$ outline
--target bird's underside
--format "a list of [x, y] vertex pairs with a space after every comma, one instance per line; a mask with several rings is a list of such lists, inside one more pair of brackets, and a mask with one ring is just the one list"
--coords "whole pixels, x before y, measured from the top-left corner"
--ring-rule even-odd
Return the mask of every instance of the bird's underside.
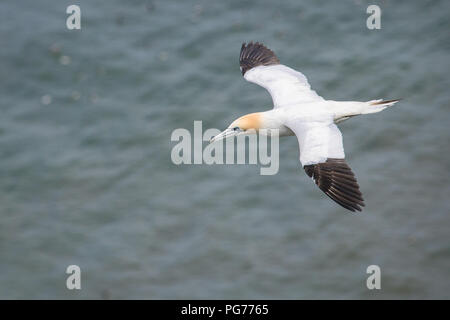
[[324, 99], [311, 89], [306, 77], [301, 73], [281, 64], [274, 52], [267, 48], [262, 43], [251, 43], [242, 45], [240, 55], [240, 68], [245, 80], [258, 84], [268, 90], [273, 100], [274, 108], [271, 112], [271, 117], [278, 117], [284, 126], [290, 129], [297, 137], [300, 149], [300, 160], [306, 173], [327, 196], [343, 207], [351, 211], [360, 211], [365, 204], [356, 179], [352, 171], [345, 161], [344, 149], [342, 143], [342, 135], [335, 124], [357, 115], [378, 112], [398, 101], [394, 100], [385, 101], [381, 100], [374, 100], [366, 102], [347, 101], [329, 101]]

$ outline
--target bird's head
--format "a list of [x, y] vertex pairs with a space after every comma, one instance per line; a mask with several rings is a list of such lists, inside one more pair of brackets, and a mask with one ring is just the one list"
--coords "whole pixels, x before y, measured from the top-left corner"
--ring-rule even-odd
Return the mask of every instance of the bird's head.
[[251, 113], [253, 114], [248, 114], [241, 117], [232, 122], [230, 126], [225, 130], [210, 140], [210, 143], [228, 138], [229, 137], [256, 132], [261, 128], [262, 118], [261, 113]]

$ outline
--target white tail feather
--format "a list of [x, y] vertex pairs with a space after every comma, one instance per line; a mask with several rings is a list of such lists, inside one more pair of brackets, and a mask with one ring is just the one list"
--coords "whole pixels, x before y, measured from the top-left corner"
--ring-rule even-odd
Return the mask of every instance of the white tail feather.
[[344, 121], [352, 117], [363, 114], [367, 114], [376, 113], [381, 111], [395, 104], [400, 99], [392, 100], [384, 100], [380, 99], [378, 100], [373, 100], [365, 102], [360, 102], [352, 101], [334, 102], [335, 114], [334, 120], [336, 124], [337, 123]]
[[399, 101], [399, 99], [392, 100], [388, 100], [384, 101], [383, 99], [379, 99], [377, 100], [373, 100], [366, 102], [367, 107], [361, 112], [361, 114], [365, 114], [376, 113], [381, 111], [388, 107], [389, 107], [393, 105]]

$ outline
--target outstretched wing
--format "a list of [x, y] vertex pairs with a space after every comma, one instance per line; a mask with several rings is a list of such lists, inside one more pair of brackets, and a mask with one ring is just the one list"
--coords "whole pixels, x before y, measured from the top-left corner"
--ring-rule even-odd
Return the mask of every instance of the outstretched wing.
[[364, 201], [354, 174], [344, 159], [327, 158], [326, 162], [304, 166], [306, 173], [314, 180], [316, 184], [324, 193], [341, 206], [353, 212], [356, 210], [361, 211], [361, 207], [364, 207]]
[[364, 201], [356, 179], [352, 171], [345, 161], [344, 148], [343, 150], [342, 136], [336, 125], [327, 121], [309, 122], [293, 121], [288, 126], [296, 135], [299, 141], [300, 153], [300, 160], [306, 173], [314, 180], [316, 184], [324, 193], [341, 206], [351, 211], [361, 211], [361, 207], [364, 207]]
[[304, 103], [316, 101], [323, 101], [324, 99], [318, 95], [315, 91], [311, 89], [306, 77], [301, 73], [284, 65], [280, 64], [279, 60], [273, 52], [262, 44], [250, 42], [249, 44], [243, 43], [240, 54], [240, 69], [245, 79], [250, 82], [258, 84], [268, 90], [273, 100], [274, 108], [286, 106], [299, 103]]

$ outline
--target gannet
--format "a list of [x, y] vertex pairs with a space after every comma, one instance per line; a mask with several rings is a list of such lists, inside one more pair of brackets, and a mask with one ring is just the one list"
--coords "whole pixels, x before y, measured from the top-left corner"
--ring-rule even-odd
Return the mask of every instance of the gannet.
[[262, 44], [250, 42], [242, 44], [239, 61], [241, 73], [247, 81], [257, 84], [269, 91], [273, 101], [273, 110], [248, 114], [241, 117], [231, 123], [226, 130], [212, 138], [210, 142], [218, 141], [223, 139], [264, 129], [268, 132], [272, 131], [280, 136], [286, 136], [295, 135], [298, 139], [300, 154], [300, 161], [306, 173], [325, 194], [341, 206], [351, 211], [361, 211], [365, 204], [356, 179], [352, 171], [345, 161], [342, 135], [336, 124], [358, 115], [375, 113], [395, 104], [400, 99], [390, 100], [371, 100], [366, 102], [326, 100], [317, 94], [310, 86], [307, 79], [302, 73], [282, 64], [274, 53]]

